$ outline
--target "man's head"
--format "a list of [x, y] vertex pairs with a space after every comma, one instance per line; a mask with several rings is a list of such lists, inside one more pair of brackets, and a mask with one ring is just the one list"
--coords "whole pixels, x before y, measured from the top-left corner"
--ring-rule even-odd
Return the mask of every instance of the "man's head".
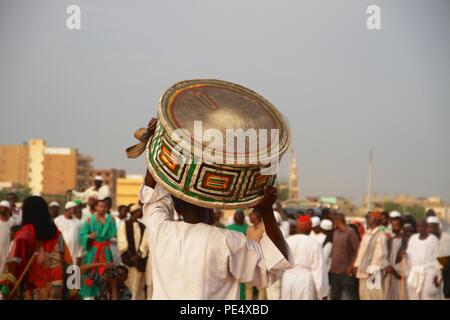
[[382, 219], [381, 223], [384, 227], [388, 227], [389, 223], [389, 213], [386, 211], [382, 211], [381, 214], [382, 215]]
[[302, 234], [309, 235], [312, 229], [312, 224], [311, 219], [309, 216], [305, 215], [302, 215], [297, 218], [297, 232], [300, 234]]
[[96, 189], [102, 188], [101, 187], [103, 184], [103, 178], [100, 176], [96, 176], [94, 180], [94, 185]]
[[60, 207], [59, 203], [55, 201], [54, 201], [49, 204], [49, 208], [50, 214], [54, 220], [59, 214], [59, 211]]
[[307, 209], [306, 214], [307, 215], [310, 217], [313, 217], [315, 214], [314, 210], [312, 208], [308, 208], [310, 209]]
[[135, 204], [130, 207], [130, 213], [131, 219], [135, 221], [143, 217], [142, 209], [140, 205]]
[[105, 215], [106, 213], [106, 204], [104, 200], [97, 200], [96, 202], [95, 209], [96, 213], [100, 215]]
[[321, 221], [319, 217], [315, 216], [314, 216], [310, 218], [312, 226], [312, 231], [316, 234], [321, 233], [322, 231], [320, 227], [320, 221]]
[[323, 210], [322, 208], [321, 215], [322, 219], [327, 219], [332, 220], [331, 213], [329, 209], [328, 208], [324, 208]]
[[127, 218], [128, 212], [128, 206], [122, 205], [118, 207], [118, 216], [120, 220], [123, 220]]
[[333, 221], [336, 229], [342, 230], [347, 226], [345, 218], [345, 215], [341, 213], [338, 213], [335, 217]]
[[4, 217], [5, 219], [10, 217], [10, 203], [7, 201], [4, 200], [0, 202], [0, 216]]
[[88, 197], [87, 204], [91, 210], [95, 209], [98, 199], [98, 196], [93, 194]]
[[403, 220], [401, 217], [397, 217], [395, 218], [391, 218], [391, 221], [392, 231], [395, 235], [399, 235], [402, 233], [403, 227]]
[[244, 224], [245, 216], [244, 211], [241, 209], [237, 209], [235, 212], [234, 216], [234, 220], [235, 224], [240, 225]]
[[117, 281], [122, 284], [127, 280], [128, 276], [128, 270], [125, 266], [121, 265], [115, 267], [117, 276]]
[[403, 227], [403, 235], [407, 238], [411, 237], [415, 232], [413, 225], [409, 223], [405, 223]]
[[72, 219], [75, 215], [75, 211], [78, 206], [75, 202], [71, 201], [70, 201], [65, 204], [65, 211], [64, 216], [69, 219]]
[[176, 212], [182, 216], [184, 221], [191, 223], [196, 223], [200, 222], [208, 224], [210, 223], [210, 218], [212, 214], [212, 209], [204, 208], [190, 203], [180, 199], [172, 195], [172, 198]]
[[12, 210], [13, 207], [14, 208], [18, 200], [18, 197], [16, 193], [12, 192], [11, 192], [7, 194], [7, 199], [10, 204]]
[[261, 215], [259, 210], [255, 208], [255, 210], [254, 208], [250, 214], [249, 219], [250, 217], [250, 222], [255, 225], [258, 225], [261, 221]]
[[106, 209], [108, 213], [110, 212], [112, 207], [113, 201], [111, 197], [105, 197], [104, 200], [106, 205]]
[[429, 230], [427, 221], [424, 219], [422, 219], [417, 222], [417, 231], [419, 234], [421, 238], [426, 238], [429, 234]]
[[425, 216], [428, 218], [428, 217], [432, 216], [436, 216], [436, 214], [434, 210], [432, 209], [428, 209], [426, 212]]
[[83, 201], [82, 203], [82, 201], [77, 199], [78, 200], [74, 200], [77, 206], [74, 209], [74, 211], [73, 216], [81, 220], [82, 216]]
[[426, 220], [428, 224], [429, 232], [433, 234], [440, 239], [441, 235], [440, 220], [435, 216], [429, 216]]
[[367, 224], [370, 229], [373, 229], [381, 225], [381, 224], [383, 220], [383, 216], [381, 212], [379, 211], [370, 211], [367, 216]]

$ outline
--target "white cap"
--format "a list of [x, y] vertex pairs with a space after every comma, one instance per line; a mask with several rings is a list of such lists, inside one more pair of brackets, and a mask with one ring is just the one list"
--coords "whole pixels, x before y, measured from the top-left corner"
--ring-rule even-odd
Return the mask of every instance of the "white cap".
[[50, 207], [57, 206], [55, 207], [60, 207], [59, 203], [55, 201], [54, 201], [50, 203], [49, 206]]
[[400, 212], [396, 211], [392, 211], [389, 213], [389, 217], [392, 218], [397, 218], [401, 217], [401, 216]]
[[274, 210], [273, 212], [277, 223], [280, 224], [282, 221], [282, 217], [280, 213], [278, 211]]
[[96, 175], [94, 179], [96, 181], [103, 181], [103, 180], [102, 176], [98, 175]]
[[321, 221], [320, 225], [321, 229], [328, 231], [332, 230], [333, 228], [333, 224], [331, 220], [325, 219]]
[[68, 210], [72, 208], [77, 207], [77, 204], [75, 202], [71, 201], [67, 202], [65, 205], [65, 209]]
[[8, 201], [4, 200], [0, 201], [0, 206], [3, 207], [10, 209], [10, 203]]
[[316, 216], [312, 216], [314, 217], [311, 217], [312, 226], [313, 228], [319, 226], [320, 226], [320, 218]]
[[140, 208], [142, 207], [137, 204], [133, 204], [130, 208], [129, 212], [131, 213], [140, 209], [142, 209]]
[[430, 223], [428, 224], [433, 223], [440, 224], [440, 220], [435, 216], [429, 216], [426, 221], [428, 222], [426, 223]]

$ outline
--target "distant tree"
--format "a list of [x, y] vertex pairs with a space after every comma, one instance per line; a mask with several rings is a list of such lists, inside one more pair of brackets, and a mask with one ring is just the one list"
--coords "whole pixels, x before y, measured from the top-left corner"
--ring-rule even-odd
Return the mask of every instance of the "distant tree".
[[18, 202], [23, 202], [23, 200], [27, 197], [32, 195], [31, 189], [27, 187], [19, 185], [13, 188], [7, 188], [0, 190], [0, 198], [1, 200], [5, 200], [7, 196], [8, 193], [13, 192], [17, 194], [18, 198]]

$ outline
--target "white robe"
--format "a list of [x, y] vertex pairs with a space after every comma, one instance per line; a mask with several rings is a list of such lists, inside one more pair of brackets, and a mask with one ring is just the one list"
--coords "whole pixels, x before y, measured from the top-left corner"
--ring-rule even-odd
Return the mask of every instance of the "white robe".
[[13, 218], [10, 218], [6, 221], [4, 221], [0, 220], [0, 274], [1, 274], [5, 266], [9, 251], [10, 245], [10, 229], [14, 226], [15, 222]]
[[328, 272], [321, 244], [311, 236], [300, 234], [288, 237], [287, 241], [292, 251], [294, 257], [295, 265], [292, 269], [285, 271], [281, 283], [281, 300], [308, 300], [321, 299], [327, 296], [329, 292]]
[[440, 266], [436, 259], [438, 255], [439, 239], [431, 233], [426, 239], [422, 240], [419, 238], [419, 234], [413, 234], [409, 240], [407, 250], [407, 259], [409, 274], [407, 280], [408, 296], [410, 300], [433, 300], [441, 298], [442, 288], [441, 286], [436, 287], [434, 284], [434, 278], [437, 276], [439, 280], [441, 277]]
[[60, 215], [54, 219], [55, 224], [61, 232], [72, 257], [73, 264], [76, 265], [78, 257], [81, 257], [82, 252], [82, 248], [79, 241], [79, 236], [82, 225], [82, 223], [78, 218], [67, 219], [64, 215]]
[[310, 235], [309, 236], [313, 238], [319, 242], [321, 246], [324, 242], [326, 238], [326, 235], [323, 233], [314, 233], [314, 231], [311, 231]]
[[249, 240], [241, 233], [216, 227], [202, 223], [193, 224], [173, 221], [173, 205], [170, 194], [158, 183], [154, 189], [143, 186], [140, 192], [140, 199], [144, 204], [143, 208], [144, 220], [147, 228], [153, 280], [153, 299], [201, 299], [224, 300], [239, 299], [240, 282], [248, 283], [259, 288], [264, 288], [278, 279], [283, 271], [291, 266], [288, 261], [268, 237], [264, 235], [260, 243]]
[[450, 256], [450, 237], [449, 233], [445, 232], [442, 232], [439, 240], [439, 244], [438, 257], [443, 257]]
[[92, 186], [85, 190], [85, 191], [81, 192], [74, 190], [72, 190], [73, 199], [74, 198], [79, 199], [83, 201], [83, 202], [87, 202], [89, 196], [94, 195], [98, 196], [98, 199], [101, 200], [105, 199], [105, 198], [110, 196], [110, 191], [109, 186], [105, 185], [103, 185], [97, 190], [95, 190], [95, 186]]

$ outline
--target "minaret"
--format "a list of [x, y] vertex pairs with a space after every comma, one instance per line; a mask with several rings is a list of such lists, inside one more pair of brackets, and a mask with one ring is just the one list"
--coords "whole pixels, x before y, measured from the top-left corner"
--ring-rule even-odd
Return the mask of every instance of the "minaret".
[[367, 197], [367, 211], [369, 211], [371, 210], [371, 206], [372, 186], [372, 178], [373, 160], [373, 153], [372, 149], [370, 149], [369, 158], [369, 165], [368, 178]]
[[300, 198], [298, 184], [298, 178], [297, 163], [294, 151], [291, 147], [290, 152], [290, 166], [289, 187], [289, 199], [292, 200], [297, 200]]

